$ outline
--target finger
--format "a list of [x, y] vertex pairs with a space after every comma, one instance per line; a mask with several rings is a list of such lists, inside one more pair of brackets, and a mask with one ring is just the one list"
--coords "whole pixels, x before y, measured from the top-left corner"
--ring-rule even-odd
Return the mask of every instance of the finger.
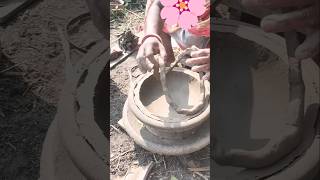
[[161, 58], [163, 62], [166, 63], [165, 60], [166, 62], [168, 55], [167, 57], [167, 53], [164, 46], [161, 44], [159, 44], [159, 48], [160, 60]]
[[250, 7], [258, 7], [275, 8], [292, 7], [294, 7], [308, 5], [312, 4], [316, 1], [314, 0], [242, 0], [242, 4], [245, 6]]
[[148, 59], [147, 66], [147, 70], [150, 72], [153, 68], [154, 66], [158, 64], [158, 63], [154, 56], [152, 56], [154, 55], [150, 56], [146, 59]]
[[209, 61], [209, 57], [199, 57], [197, 58], [190, 58], [185, 61], [187, 65], [191, 66], [194, 65], [200, 65], [207, 64], [211, 63]]
[[315, 57], [318, 53], [319, 54], [320, 35], [320, 31], [318, 31], [308, 36], [307, 37], [303, 43], [299, 46], [297, 48], [295, 52], [295, 55], [297, 59], [303, 59]]
[[282, 32], [294, 29], [298, 30], [305, 27], [318, 27], [320, 22], [319, 21], [319, 13], [314, 6], [300, 10], [294, 11], [289, 13], [281, 14], [275, 14], [267, 16], [263, 19], [261, 23], [261, 26], [265, 31], [270, 32]]
[[150, 45], [148, 47], [147, 45], [145, 52], [146, 52], [145, 55], [147, 59], [149, 62], [147, 62], [147, 70], [150, 71], [153, 69], [153, 64], [157, 64], [157, 62], [154, 57], [154, 53], [155, 55], [153, 47]]
[[193, 66], [191, 69], [192, 71], [199, 72], [206, 72], [210, 71], [210, 65], [208, 64], [204, 64], [206, 65]]
[[162, 67], [166, 65], [164, 64], [166, 64], [164, 59], [160, 56], [158, 59], [159, 66]]
[[190, 56], [196, 58], [194, 57], [199, 57], [208, 56], [210, 53], [210, 49], [201, 49], [203, 50], [193, 51], [190, 53]]
[[146, 73], [147, 72], [147, 68], [146, 59], [144, 55], [144, 48], [142, 47], [140, 47], [137, 54], [136, 58], [138, 65], [138, 66], [142, 73]]
[[210, 72], [208, 72], [201, 78], [204, 80], [210, 80]]

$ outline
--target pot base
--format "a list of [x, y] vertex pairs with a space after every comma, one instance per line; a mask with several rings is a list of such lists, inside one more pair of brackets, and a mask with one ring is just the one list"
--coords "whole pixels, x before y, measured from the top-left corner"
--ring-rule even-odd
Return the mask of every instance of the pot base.
[[136, 116], [129, 110], [128, 106], [128, 102], [126, 101], [125, 106], [124, 104], [122, 119], [118, 122], [121, 127], [129, 134], [129, 136], [133, 138], [136, 143], [145, 149], [154, 153], [166, 155], [178, 155], [189, 154], [198, 151], [203, 148], [210, 144], [210, 121], [207, 121], [200, 126], [198, 131], [193, 132], [191, 136], [184, 138], [178, 139], [174, 138], [170, 139], [157, 136], [153, 134], [144, 126], [142, 122], [138, 120]]

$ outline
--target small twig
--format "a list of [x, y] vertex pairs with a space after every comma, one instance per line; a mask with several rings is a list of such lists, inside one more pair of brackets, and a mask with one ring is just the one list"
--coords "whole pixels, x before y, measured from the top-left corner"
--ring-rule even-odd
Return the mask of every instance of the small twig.
[[121, 157], [119, 157], [118, 160], [117, 164], [115, 169], [118, 170], [118, 169], [120, 162]]
[[22, 95], [23, 96], [25, 96], [29, 91], [32, 87], [32, 85], [29, 85], [25, 90]]
[[129, 152], [134, 151], [134, 149], [133, 149], [126, 151], [118, 155], [110, 160], [111, 161], [112, 161], [119, 158], [120, 157], [124, 155]]
[[194, 174], [196, 174], [201, 177], [205, 180], [209, 180], [207, 179], [209, 178], [199, 172], [194, 172]]
[[10, 146], [15, 152], [17, 149], [14, 145], [9, 142], [6, 142], [6, 144]]
[[145, 18], [140, 15], [134, 12], [127, 9], [124, 9], [127, 11], [133, 14], [139, 18], [142, 19], [143, 19]]
[[165, 160], [165, 156], [161, 156], [163, 157], [164, 168], [167, 169], [166, 161]]
[[153, 157], [156, 163], [158, 163], [158, 159], [157, 161], [155, 154], [153, 154]]
[[192, 168], [188, 168], [188, 170], [195, 172], [199, 172], [210, 171], [210, 167], [208, 166], [206, 167]]
[[0, 74], [4, 73], [20, 65], [21, 64], [23, 63], [18, 63], [5, 69], [1, 71], [0, 70]]
[[121, 131], [119, 129], [112, 125], [109, 125], [120, 134], [121, 134]]
[[172, 70], [183, 58], [183, 56], [181, 56], [178, 58], [177, 59], [174, 63], [173, 61], [173, 65], [165, 72], [168, 73], [171, 71], [172, 71]]

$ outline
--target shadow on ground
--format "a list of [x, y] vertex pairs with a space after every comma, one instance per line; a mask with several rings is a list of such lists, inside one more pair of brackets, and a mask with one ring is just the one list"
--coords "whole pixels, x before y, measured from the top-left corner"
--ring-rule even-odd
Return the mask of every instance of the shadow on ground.
[[[26, 180], [33, 180], [39, 177], [40, 156], [43, 142], [49, 126], [54, 117], [56, 110], [54, 106], [47, 103], [32, 93], [27, 83], [22, 80], [22, 72], [14, 68], [9, 71], [0, 74], [0, 179], [15, 180], [23, 179]], [[0, 61], [0, 71], [14, 65], [5, 59]]]

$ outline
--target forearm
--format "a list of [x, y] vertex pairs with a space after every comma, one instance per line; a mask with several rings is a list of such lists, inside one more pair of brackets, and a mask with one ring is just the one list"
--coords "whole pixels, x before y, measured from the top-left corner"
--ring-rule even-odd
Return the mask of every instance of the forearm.
[[163, 21], [160, 16], [160, 11], [161, 13], [162, 6], [159, 0], [154, 0], [151, 5], [148, 11], [147, 12], [146, 20], [145, 25], [145, 33], [148, 34], [153, 33], [151, 34], [156, 34], [160, 35], [160, 33], [162, 29], [163, 25]]

